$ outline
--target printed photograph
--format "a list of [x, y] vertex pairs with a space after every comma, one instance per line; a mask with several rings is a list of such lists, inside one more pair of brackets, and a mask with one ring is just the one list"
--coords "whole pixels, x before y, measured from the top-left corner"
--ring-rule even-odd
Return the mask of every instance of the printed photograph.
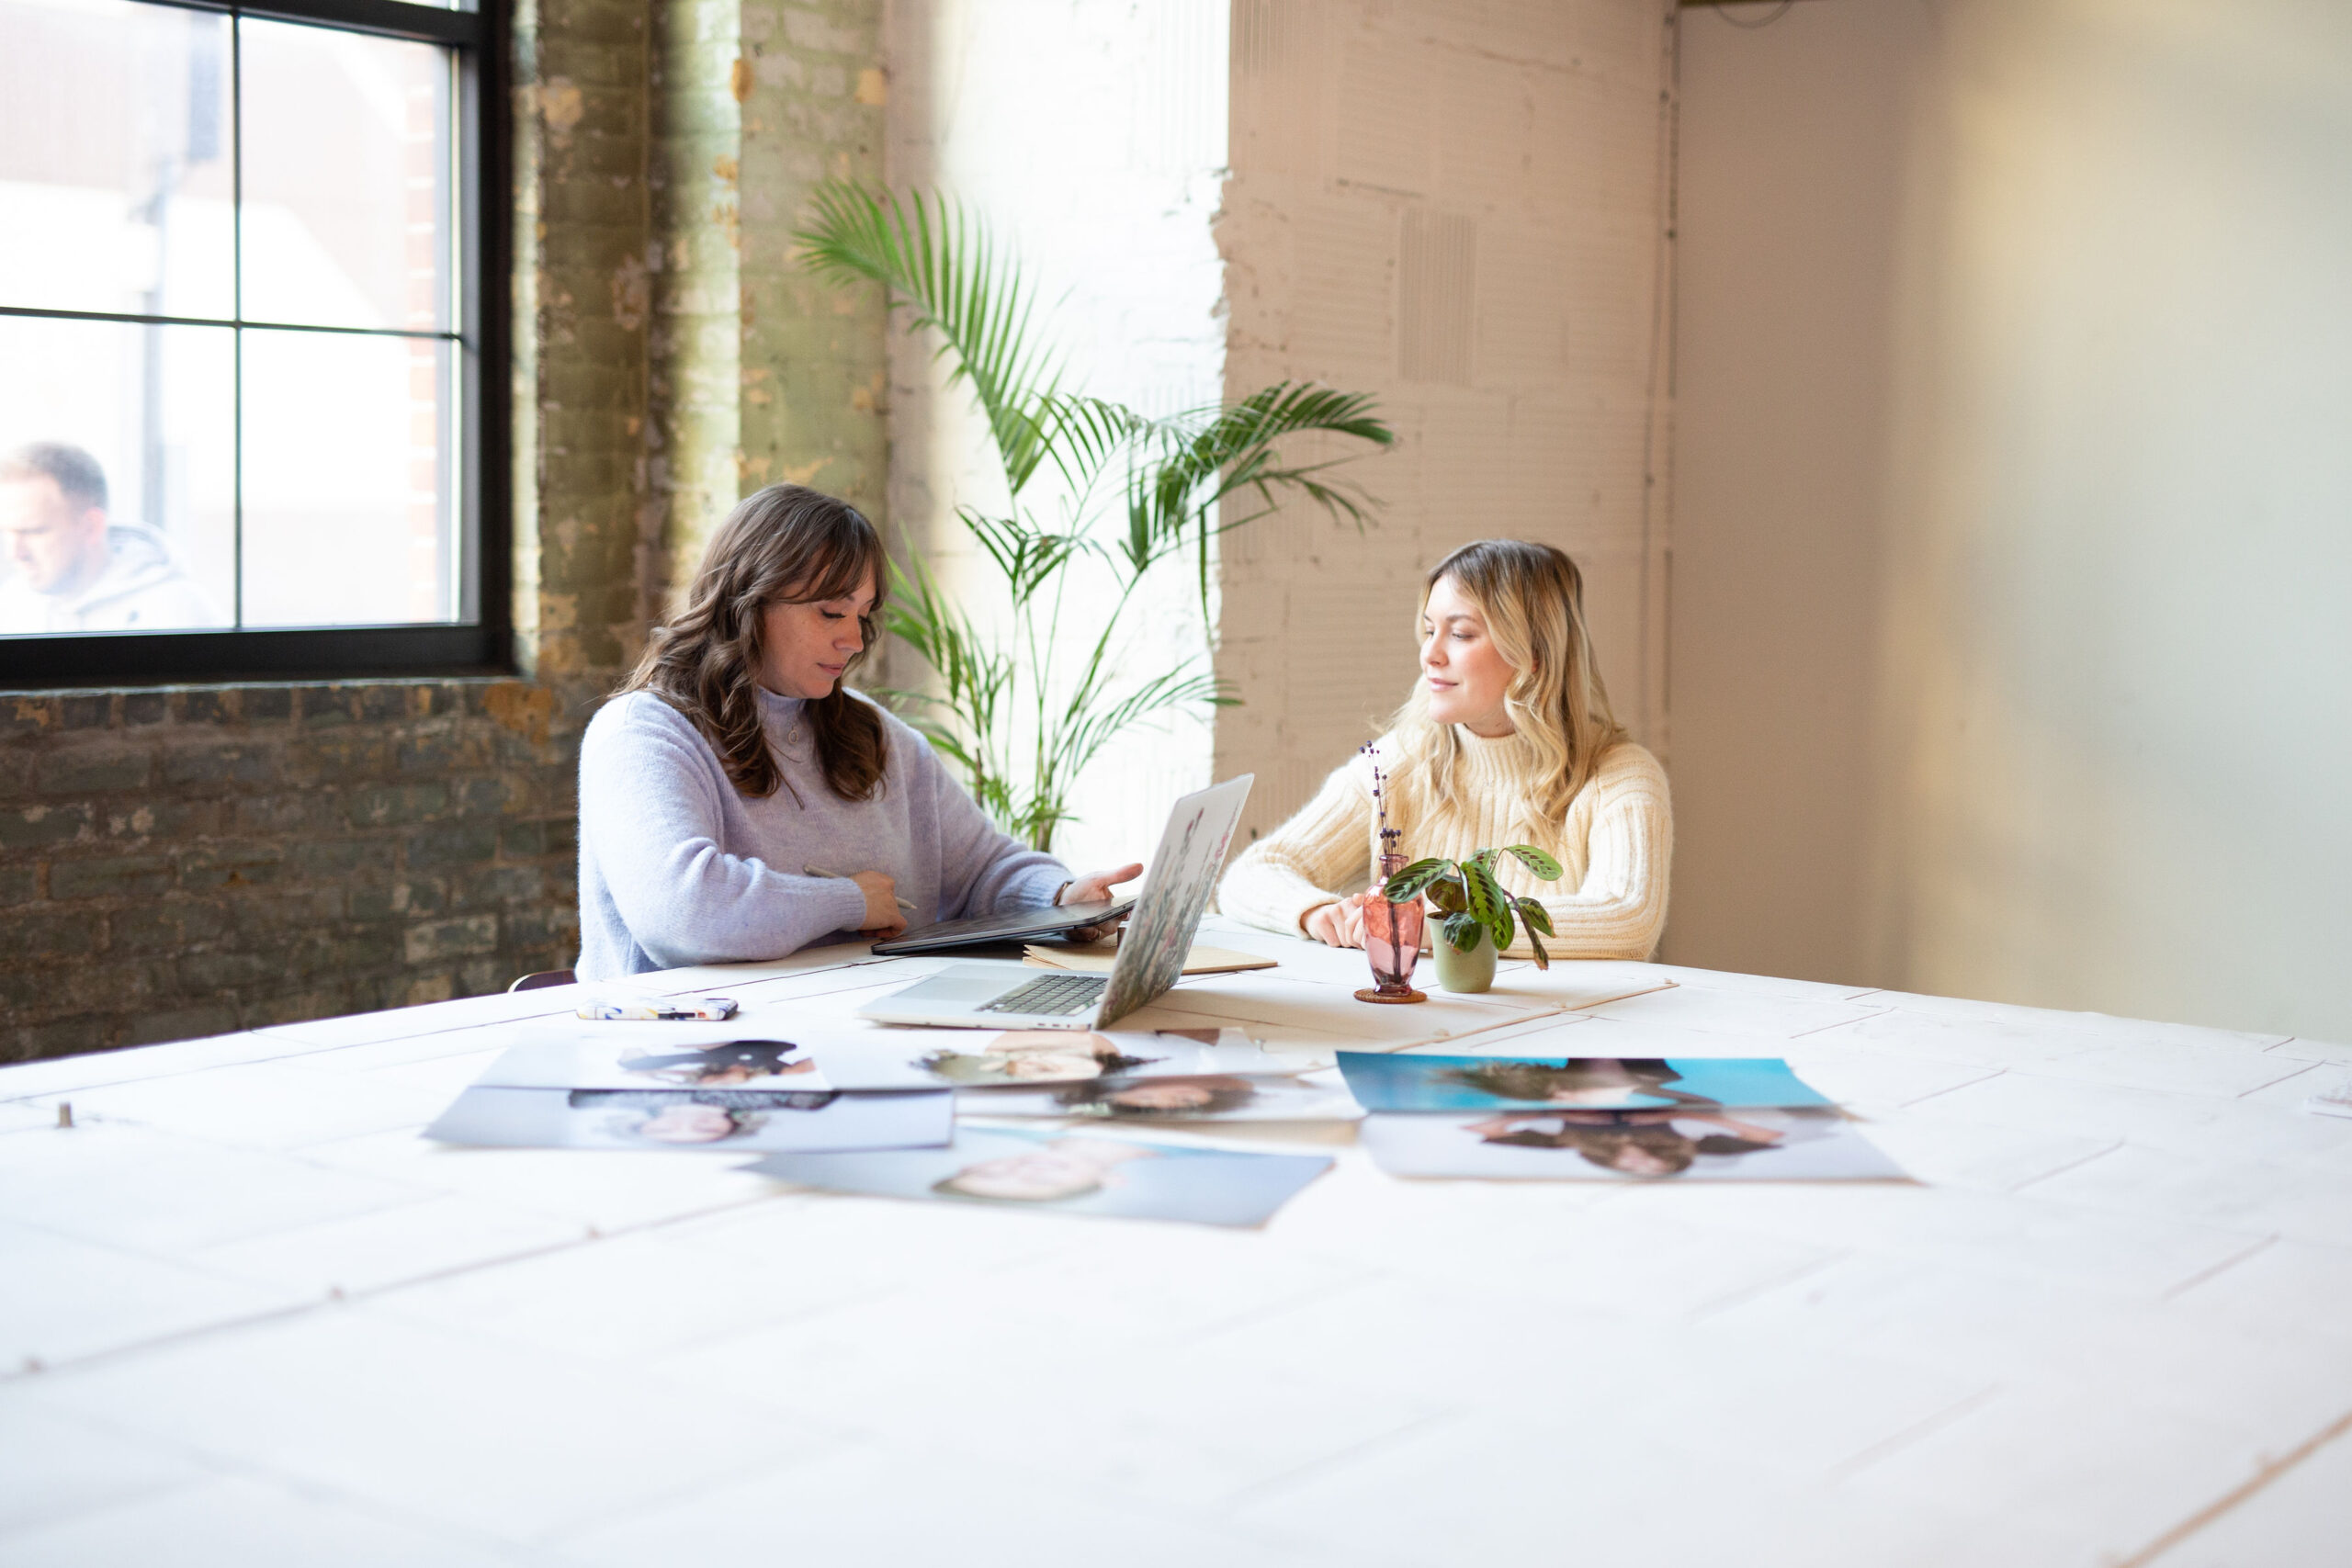
[[511, 1047], [495, 1060], [477, 1082], [484, 1087], [600, 1089], [671, 1088], [826, 1089], [832, 1087], [820, 1072], [818, 1061], [801, 1043], [780, 1039], [736, 1039], [712, 1042], [639, 1036], [627, 1040], [587, 1034], [572, 1040], [533, 1042]]
[[958, 1112], [968, 1116], [1094, 1118], [1108, 1121], [1257, 1122], [1353, 1122], [1364, 1114], [1336, 1072], [1327, 1069], [1304, 1075], [1221, 1074], [1103, 1077], [1048, 1089], [978, 1089], [959, 1099]]
[[1139, 1043], [1114, 1042], [1102, 1033], [1045, 1030], [1011, 1032], [975, 1037], [967, 1048], [962, 1043], [925, 1051], [918, 1060], [940, 1080], [960, 1086], [1077, 1081], [1128, 1073], [1165, 1061], [1165, 1055]]
[[961, 1124], [948, 1148], [879, 1154], [772, 1156], [747, 1168], [776, 1179], [843, 1192], [1102, 1216], [1155, 1219], [1232, 1226], [1259, 1225], [1333, 1162], [1326, 1156], [1240, 1153], [1095, 1135], [1090, 1132], [987, 1128]]
[[[1103, 1078], [1238, 1074], [1291, 1074], [1332, 1064], [1332, 1056], [1299, 1053], [1273, 1054], [1251, 1043], [1237, 1030], [1144, 1032], [1012, 1031], [992, 1035], [970, 1031], [929, 1031], [923, 1037], [935, 1043], [913, 1056], [933, 1081], [967, 1088], [1082, 1082]], [[832, 1061], [832, 1046], [818, 1046], [820, 1065]]]
[[1687, 1109], [1623, 1111], [1566, 1110], [1497, 1111], [1474, 1115], [1373, 1114], [1362, 1124], [1359, 1138], [1382, 1169], [1394, 1176], [1557, 1179], [1829, 1180], [1904, 1179], [1906, 1174], [1834, 1109]]
[[437, 1142], [471, 1146], [595, 1149], [720, 1149], [759, 1152], [873, 1150], [945, 1145], [953, 1135], [953, 1094], [940, 1090], [852, 1095], [834, 1090], [524, 1089], [477, 1085], [467, 1089], [423, 1134]]
[[1650, 1058], [1475, 1056], [1340, 1052], [1338, 1060], [1351, 1090], [1369, 1112], [1469, 1111], [1496, 1107], [1560, 1107], [1600, 1111], [1659, 1109], [1681, 1106], [1783, 1107], [1828, 1106], [1831, 1101], [1800, 1079], [1781, 1058]]

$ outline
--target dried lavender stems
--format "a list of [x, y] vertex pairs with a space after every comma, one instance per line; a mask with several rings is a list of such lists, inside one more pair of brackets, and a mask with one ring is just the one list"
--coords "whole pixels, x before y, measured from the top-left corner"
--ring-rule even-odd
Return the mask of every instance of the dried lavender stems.
[[1374, 797], [1378, 826], [1379, 859], [1399, 853], [1398, 843], [1401, 839], [1401, 830], [1390, 828], [1386, 815], [1385, 775], [1378, 764], [1378, 754], [1374, 744], [1367, 743], [1359, 748], [1360, 753], [1373, 760]]

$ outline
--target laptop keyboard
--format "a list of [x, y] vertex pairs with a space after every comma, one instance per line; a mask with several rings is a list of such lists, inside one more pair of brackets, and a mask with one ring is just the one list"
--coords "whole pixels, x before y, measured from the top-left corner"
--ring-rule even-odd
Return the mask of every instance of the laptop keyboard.
[[1048, 1015], [1069, 1015], [1089, 1010], [1099, 1002], [1108, 983], [1108, 976], [1064, 974], [1040, 976], [981, 1006], [976, 1010]]

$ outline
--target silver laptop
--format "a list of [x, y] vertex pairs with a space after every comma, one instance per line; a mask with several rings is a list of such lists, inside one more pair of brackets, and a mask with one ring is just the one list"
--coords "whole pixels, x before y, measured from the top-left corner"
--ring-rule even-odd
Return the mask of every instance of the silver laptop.
[[1244, 775], [1177, 801], [1108, 976], [1047, 971], [1006, 963], [957, 964], [858, 1010], [861, 1016], [884, 1022], [973, 1028], [1087, 1030], [1105, 1026], [1163, 995], [1175, 984], [1227, 854], [1254, 775]]

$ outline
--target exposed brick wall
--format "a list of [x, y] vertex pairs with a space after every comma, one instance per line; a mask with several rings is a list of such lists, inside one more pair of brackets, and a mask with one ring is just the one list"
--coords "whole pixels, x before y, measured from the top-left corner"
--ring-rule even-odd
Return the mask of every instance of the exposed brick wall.
[[[569, 966], [576, 954], [574, 778], [580, 730], [636, 655], [669, 586], [668, 560], [687, 558], [734, 493], [786, 475], [831, 487], [876, 510], [888, 454], [876, 373], [884, 358], [879, 299], [806, 287], [783, 242], [808, 186], [824, 173], [879, 175], [880, 0], [823, 0], [816, 6], [736, 0], [517, 0], [514, 11], [514, 624], [519, 680], [393, 681], [0, 694], [0, 1061], [139, 1043], [494, 990], [530, 970]], [[696, 112], [742, 110], [741, 169], [757, 175], [745, 212], [651, 190], [690, 153], [723, 186], [725, 148], [683, 133]], [[717, 243], [732, 283], [715, 303], [654, 283], [653, 274]], [[693, 329], [715, 321], [741, 333], [742, 371], [704, 385]], [[682, 503], [673, 464], [686, 414], [718, 479]]]
[[525, 971], [570, 966], [577, 948], [574, 765], [582, 714], [562, 711], [553, 690], [519, 682], [476, 680], [62, 692], [0, 698], [0, 1058], [14, 1061], [492, 991]]
[[742, 100], [740, 161], [741, 482], [746, 490], [783, 479], [813, 485], [849, 501], [887, 529], [889, 446], [885, 301], [878, 287], [842, 288], [813, 279], [791, 262], [808, 196], [820, 178], [844, 177], [878, 185], [885, 177], [884, 119], [888, 95], [881, 0], [816, 0], [812, 5], [742, 0], [740, 46], [749, 79]]

